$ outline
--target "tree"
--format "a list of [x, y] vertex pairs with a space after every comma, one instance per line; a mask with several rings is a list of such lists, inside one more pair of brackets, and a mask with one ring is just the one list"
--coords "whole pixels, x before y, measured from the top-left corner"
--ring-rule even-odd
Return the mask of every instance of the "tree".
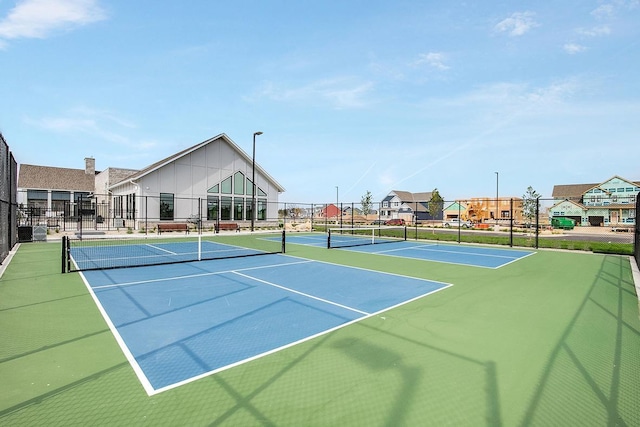
[[523, 215], [527, 223], [532, 223], [535, 217], [538, 204], [538, 200], [541, 196], [532, 188], [534, 187], [528, 186], [526, 193], [522, 196], [523, 202], [522, 207]]
[[367, 215], [371, 213], [372, 209], [373, 202], [372, 201], [372, 194], [367, 190], [366, 194], [362, 196], [361, 202], [362, 208], [362, 214], [366, 216]]
[[432, 219], [442, 219], [442, 215], [444, 203], [444, 201], [436, 187], [432, 192], [431, 200], [428, 203], [428, 207], [429, 213]]

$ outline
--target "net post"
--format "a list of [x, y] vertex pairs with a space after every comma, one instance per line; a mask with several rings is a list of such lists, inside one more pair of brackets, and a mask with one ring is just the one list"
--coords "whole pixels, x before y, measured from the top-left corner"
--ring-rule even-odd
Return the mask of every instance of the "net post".
[[282, 235], [282, 240], [281, 251], [283, 254], [286, 253], [286, 232], [283, 228]]
[[371, 231], [371, 243], [374, 244], [375, 242], [375, 228], [372, 228]]
[[65, 267], [66, 263], [66, 240], [67, 236], [62, 236], [61, 249], [62, 250], [61, 257], [61, 261], [62, 263], [61, 268], [61, 272], [62, 274], [66, 273]]
[[405, 225], [404, 229], [404, 233], [403, 240], [406, 241], [407, 239], [407, 226]]
[[327, 249], [330, 249], [331, 247], [331, 229], [327, 227], [328, 236], [327, 241]]
[[70, 242], [70, 238], [71, 237], [67, 236], [66, 243], [65, 253], [66, 265], [66, 272], [70, 272], [71, 270], [71, 265], [70, 246], [71, 246]]
[[201, 261], [202, 259], [202, 234], [198, 234], [198, 261]]

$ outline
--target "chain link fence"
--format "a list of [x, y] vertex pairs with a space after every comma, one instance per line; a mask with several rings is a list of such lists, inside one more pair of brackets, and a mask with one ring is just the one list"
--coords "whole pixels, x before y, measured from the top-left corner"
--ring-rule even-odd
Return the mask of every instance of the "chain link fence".
[[[636, 199], [631, 203], [623, 203], [614, 209], [609, 207], [598, 212], [596, 216], [586, 214], [586, 209], [580, 208], [580, 201], [563, 201], [541, 198], [527, 200], [519, 199], [474, 198], [465, 200], [400, 203], [395, 206], [383, 202], [364, 206], [360, 203], [344, 203], [308, 205], [295, 204], [296, 210], [311, 218], [313, 229], [320, 230], [336, 227], [407, 225], [409, 238], [474, 243], [499, 244], [517, 247], [549, 248], [590, 251], [630, 255], [637, 252]], [[569, 202], [570, 210], [564, 202]]]
[[[636, 221], [635, 227], [634, 250], [634, 255], [636, 260], [636, 264], [639, 268], [640, 266], [640, 224]], [[638, 198], [636, 202], [636, 211], [637, 213], [640, 209], [640, 198]]]
[[8, 145], [2, 134], [0, 134], [0, 262], [4, 261], [15, 244], [17, 239], [16, 197], [17, 195], [17, 163], [9, 149]]
[[623, 254], [633, 254], [637, 246], [636, 199], [625, 201], [614, 207], [603, 207], [600, 211], [588, 210], [579, 201], [538, 198], [528, 200], [479, 198], [452, 201], [396, 202], [303, 203], [273, 202], [258, 198], [211, 196], [204, 198], [189, 198], [173, 197], [169, 200], [151, 196], [118, 196], [96, 194], [75, 200], [52, 200], [43, 205], [29, 204], [18, 208], [19, 225], [46, 226], [48, 233], [73, 232], [80, 234], [111, 231], [134, 233], [154, 233], [162, 223], [184, 223], [188, 230], [200, 232], [283, 228], [287, 231], [325, 231], [331, 228], [369, 226], [406, 225], [409, 229], [409, 238], [530, 247], [539, 247]]

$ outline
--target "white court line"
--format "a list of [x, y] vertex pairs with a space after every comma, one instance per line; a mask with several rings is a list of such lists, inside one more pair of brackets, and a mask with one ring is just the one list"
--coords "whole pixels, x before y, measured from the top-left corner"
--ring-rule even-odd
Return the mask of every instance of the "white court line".
[[305, 297], [319, 301], [342, 308], [346, 309], [350, 311], [356, 312], [366, 316], [370, 315], [370, 313], [366, 312], [344, 305], [328, 300], [305, 293], [289, 288], [270, 282], [247, 275], [236, 271], [231, 272], [243, 277], [265, 284], [288, 291]]
[[171, 251], [168, 250], [152, 244], [145, 244], [145, 246], [147, 246], [157, 250], [166, 252], [172, 255], [177, 255], [178, 253]]
[[283, 266], [313, 262], [312, 260], [306, 260], [304, 261], [299, 261], [266, 265], [264, 266], [259, 266], [236, 269], [212, 272], [194, 274], [162, 278], [127, 282], [99, 286], [93, 287], [94, 290], [128, 286], [151, 283], [181, 280], [192, 278], [211, 276], [230, 273], [234, 273], [240, 271], [248, 271], [269, 268], [274, 268]]
[[474, 252], [465, 252], [445, 250], [435, 249], [430, 249], [427, 247], [415, 246], [410, 247], [390, 250], [386, 251], [382, 251], [370, 252], [374, 254], [379, 254], [397, 251], [400, 251], [413, 249], [417, 250], [434, 252], [443, 253], [447, 253], [465, 255], [471, 255], [492, 258], [504, 258], [513, 260], [523, 258], [519, 256], [516, 259], [512, 256], [499, 255]]

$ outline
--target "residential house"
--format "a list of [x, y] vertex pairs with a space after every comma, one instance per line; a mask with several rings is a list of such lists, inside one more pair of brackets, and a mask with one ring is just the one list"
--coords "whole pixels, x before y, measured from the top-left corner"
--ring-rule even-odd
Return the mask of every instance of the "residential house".
[[589, 226], [613, 226], [621, 224], [631, 225], [635, 224], [636, 216], [636, 203], [640, 187], [640, 181], [631, 181], [618, 176], [614, 176], [600, 183], [590, 184], [556, 185], [553, 190], [554, 205], [549, 209], [549, 217], [565, 217], [575, 220], [576, 225]]
[[403, 219], [408, 223], [413, 223], [417, 221], [442, 220], [442, 210], [440, 209], [432, 214], [429, 210], [429, 203], [432, 198], [432, 192], [426, 192], [414, 193], [403, 191], [393, 190], [384, 198], [380, 204], [380, 220]]
[[488, 197], [484, 198], [472, 198], [465, 201], [460, 201], [467, 207], [466, 214], [467, 218], [473, 222], [477, 223], [488, 222], [495, 222], [497, 217], [499, 223], [506, 223], [512, 220], [516, 223], [521, 223], [523, 220], [523, 201], [521, 198], [505, 197], [491, 198]]
[[453, 219], [469, 220], [468, 213], [468, 207], [466, 203], [458, 201], [454, 202], [448, 203], [444, 206], [443, 213], [443, 220], [446, 219], [448, 220]]

